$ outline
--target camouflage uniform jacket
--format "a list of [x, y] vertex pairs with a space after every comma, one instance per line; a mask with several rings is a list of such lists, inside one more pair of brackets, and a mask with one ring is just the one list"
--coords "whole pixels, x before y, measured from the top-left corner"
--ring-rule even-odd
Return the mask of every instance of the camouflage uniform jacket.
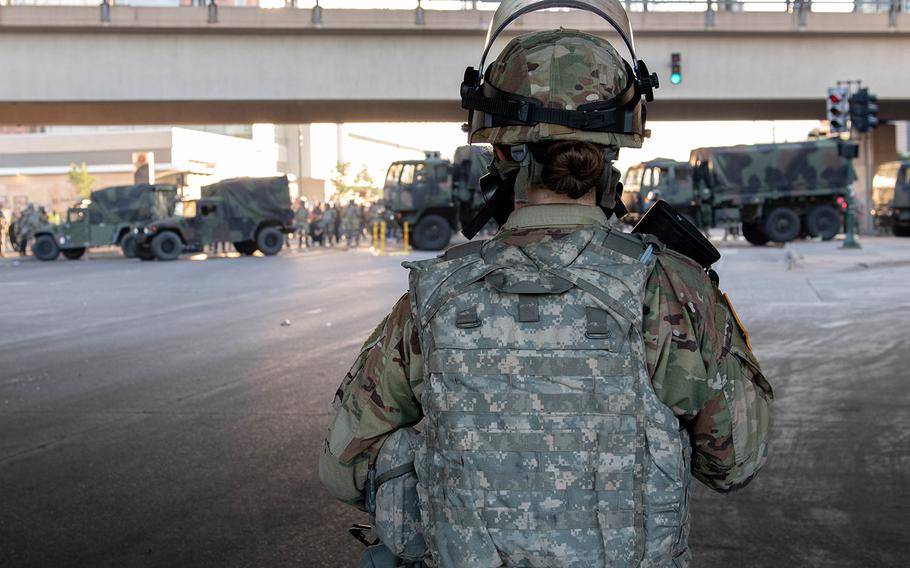
[[[659, 254], [646, 286], [643, 327], [647, 368], [656, 393], [689, 431], [693, 446], [692, 474], [710, 488], [724, 493], [745, 486], [765, 463], [772, 392], [725, 296], [712, 284], [695, 262], [665, 249]], [[389, 432], [418, 422], [422, 416], [419, 400], [424, 379], [419, 341], [406, 294], [371, 334], [334, 396], [335, 415], [320, 457], [320, 479], [339, 500], [364, 508], [363, 489], [369, 466]], [[522, 239], [546, 236], [549, 231], [607, 223], [599, 208], [574, 205], [540, 205], [518, 209], [510, 218], [504, 229], [526, 229]]]

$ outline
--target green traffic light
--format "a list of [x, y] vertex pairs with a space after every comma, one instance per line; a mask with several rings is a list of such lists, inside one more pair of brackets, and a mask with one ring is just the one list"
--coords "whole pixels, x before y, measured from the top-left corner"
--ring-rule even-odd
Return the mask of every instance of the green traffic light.
[[673, 72], [670, 76], [670, 80], [671, 84], [677, 85], [681, 83], [682, 79], [682, 76], [680, 72]]

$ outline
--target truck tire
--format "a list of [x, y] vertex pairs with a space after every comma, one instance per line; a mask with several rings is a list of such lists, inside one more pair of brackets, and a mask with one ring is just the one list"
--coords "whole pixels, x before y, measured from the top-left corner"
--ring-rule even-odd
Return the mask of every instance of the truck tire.
[[243, 255], [248, 256], [254, 254], [256, 250], [256, 243], [253, 241], [242, 241], [238, 242], [234, 242], [233, 245], [236, 251]]
[[807, 216], [806, 222], [808, 233], [813, 237], [820, 237], [826, 241], [833, 239], [840, 230], [841, 222], [841, 218], [836, 208], [832, 205], [828, 204], [814, 206], [809, 212]]
[[763, 224], [764, 233], [768, 236], [769, 240], [780, 243], [788, 242], [795, 239], [800, 235], [801, 229], [801, 222], [798, 214], [788, 207], [779, 207], [774, 209], [767, 215]]
[[284, 236], [281, 231], [274, 227], [265, 227], [258, 232], [256, 239], [256, 247], [265, 255], [274, 255], [281, 251], [284, 244]]
[[178, 235], [170, 231], [166, 231], [158, 234], [152, 239], [150, 247], [151, 251], [155, 258], [162, 261], [171, 261], [177, 259], [183, 248], [183, 243]]
[[413, 244], [416, 249], [437, 251], [441, 250], [449, 244], [452, 234], [452, 228], [446, 219], [439, 215], [431, 214], [425, 216], [418, 221], [413, 231]]
[[62, 251], [62, 255], [69, 260], [77, 260], [81, 258], [84, 254], [86, 250], [85, 246], [80, 248], [66, 249]]
[[742, 223], [742, 234], [746, 241], [755, 246], [765, 246], [770, 240], [764, 232], [759, 224], [755, 223]]
[[60, 253], [60, 250], [54, 238], [50, 235], [45, 234], [37, 237], [32, 246], [32, 254], [41, 261], [51, 261], [57, 259]]
[[137, 246], [136, 237], [131, 234], [126, 234], [121, 240], [121, 248], [123, 256], [127, 258], [135, 258], [137, 255]]

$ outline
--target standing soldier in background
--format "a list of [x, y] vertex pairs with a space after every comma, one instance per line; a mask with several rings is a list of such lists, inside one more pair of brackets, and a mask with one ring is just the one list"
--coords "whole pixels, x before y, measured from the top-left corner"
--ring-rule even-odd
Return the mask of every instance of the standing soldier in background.
[[25, 256], [28, 247], [36, 229], [39, 225], [39, 213], [33, 204], [30, 202], [21, 215], [16, 226], [16, 238], [18, 243], [18, 249], [20, 256]]
[[4, 242], [7, 237], [7, 220], [3, 211], [0, 207], [0, 257], [4, 256], [3, 255]]
[[336, 235], [336, 227], [338, 220], [337, 218], [338, 214], [334, 204], [326, 202], [325, 209], [322, 214], [321, 219], [322, 238], [330, 246], [337, 242]]
[[[517, 36], [481, 76], [469, 68], [461, 94], [469, 114], [469, 141], [494, 144], [495, 157], [489, 171], [498, 186], [490, 199], [503, 226], [492, 239], [456, 246], [437, 259], [410, 263], [410, 288], [371, 335], [333, 398], [335, 415], [320, 458], [320, 478], [338, 499], [369, 511], [382, 544], [367, 548], [360, 566], [420, 566], [429, 561], [435, 568], [688, 566], [689, 475], [717, 491], [726, 493], [749, 484], [766, 460], [771, 391], [727, 298], [696, 262], [672, 250], [652, 235], [628, 234], [610, 228], [608, 217], [619, 212], [619, 172], [612, 168], [620, 147], [640, 147], [645, 135], [644, 100], [650, 100], [657, 81], [636, 58], [627, 16], [618, 0], [579, 0], [571, 5], [602, 15], [617, 31], [632, 55], [633, 69], [607, 40], [566, 28]], [[509, 23], [526, 12], [565, 5], [559, 1], [516, 0], [501, 3], [492, 21], [486, 49]]]
[[303, 248], [304, 243], [308, 249], [310, 246], [310, 234], [309, 217], [310, 213], [307, 208], [306, 202], [302, 199], [298, 199], [298, 207], [295, 213], [295, 230], [298, 240], [298, 249]]
[[361, 209], [352, 198], [344, 209], [342, 215], [342, 227], [348, 247], [358, 247], [363, 227], [363, 214]]

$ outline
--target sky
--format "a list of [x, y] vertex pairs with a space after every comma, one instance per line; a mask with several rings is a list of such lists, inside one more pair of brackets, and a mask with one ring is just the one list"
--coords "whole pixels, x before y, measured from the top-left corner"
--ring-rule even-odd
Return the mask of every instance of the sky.
[[[646, 139], [641, 149], [622, 149], [616, 165], [623, 172], [632, 165], [658, 157], [687, 161], [691, 150], [698, 147], [777, 142], [799, 141], [807, 139], [808, 132], [819, 125], [819, 121], [717, 121], [709, 122], [682, 121], [678, 122], [648, 122], [652, 137]], [[460, 123], [349, 123], [341, 126], [342, 138], [342, 160], [351, 164], [353, 170], [358, 171], [365, 165], [377, 183], [381, 184], [390, 163], [396, 160], [419, 159], [424, 156], [420, 149], [440, 152], [443, 157], [451, 158], [456, 148], [467, 143], [466, 135], [462, 132]], [[338, 157], [338, 127], [334, 124], [313, 124], [311, 132], [312, 148], [312, 177], [329, 179]], [[363, 140], [361, 137], [384, 141], [388, 144]]]

